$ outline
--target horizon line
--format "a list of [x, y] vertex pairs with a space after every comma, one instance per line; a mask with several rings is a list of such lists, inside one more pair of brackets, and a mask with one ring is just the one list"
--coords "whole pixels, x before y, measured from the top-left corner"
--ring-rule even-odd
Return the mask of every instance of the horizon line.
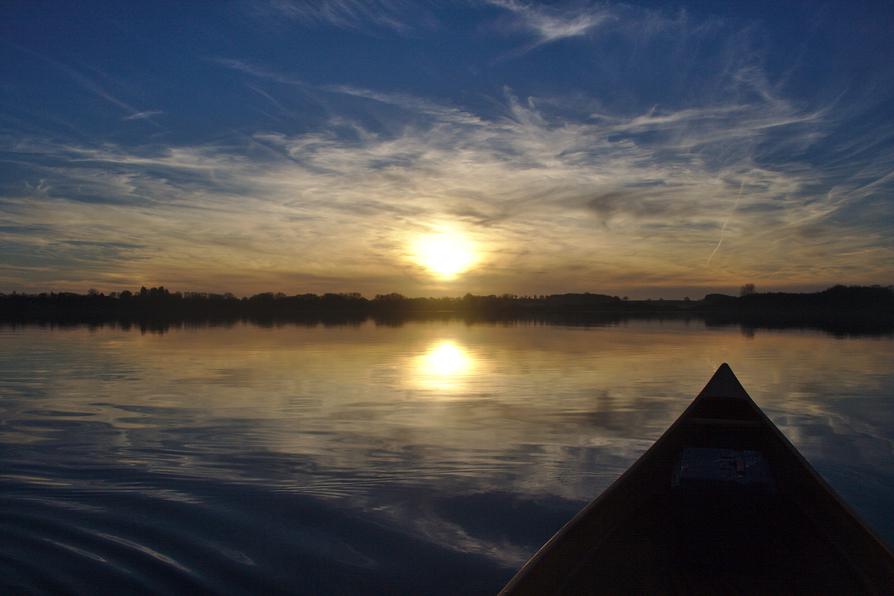
[[[128, 292], [133, 296], [139, 296], [144, 289], [148, 292], [154, 290], [165, 290], [168, 294], [216, 296], [229, 297], [241, 300], [270, 294], [275, 298], [289, 298], [303, 296], [319, 296], [334, 295], [348, 297], [357, 297], [370, 301], [378, 298], [391, 296], [409, 300], [423, 299], [434, 300], [459, 300], [467, 296], [478, 297], [489, 297], [519, 299], [540, 299], [553, 296], [582, 295], [604, 296], [626, 301], [638, 301], [661, 300], [675, 301], [698, 300], [711, 295], [735, 296], [721, 291], [707, 291], [702, 298], [668, 298], [661, 296], [645, 298], [631, 298], [627, 296], [588, 290], [563, 292], [526, 294], [505, 292], [501, 293], [477, 294], [470, 292], [461, 295], [441, 296], [411, 296], [396, 292], [376, 293], [370, 298], [360, 292], [352, 291], [328, 292], [303, 292], [292, 294], [279, 291], [265, 291], [252, 294], [238, 295], [229, 291], [173, 290], [163, 285], [148, 287], [142, 284], [138, 290], [114, 290], [105, 292], [92, 288], [82, 293], [69, 290], [46, 290], [31, 292], [13, 290], [9, 292], [0, 291], [0, 296], [39, 296], [43, 294], [72, 294], [78, 296], [87, 296], [96, 295], [106, 297], [119, 297], [123, 292]], [[751, 289], [744, 293], [753, 294], [817, 294], [837, 287], [854, 288], [878, 288], [892, 290], [894, 285], [870, 284], [856, 284], [836, 283], [823, 288], [810, 291], [781, 291], [777, 290], [759, 291], [752, 285]], [[742, 291], [748, 284], [742, 284], [739, 296], [743, 295]]]

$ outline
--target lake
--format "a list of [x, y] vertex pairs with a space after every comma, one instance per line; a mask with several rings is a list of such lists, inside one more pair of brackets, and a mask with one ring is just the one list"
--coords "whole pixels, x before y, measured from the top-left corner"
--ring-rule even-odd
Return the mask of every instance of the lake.
[[894, 538], [894, 337], [838, 337], [807, 330], [751, 331], [679, 321], [631, 321], [605, 326], [565, 326], [525, 323], [483, 324], [437, 321], [398, 325], [185, 327], [161, 333], [111, 327], [0, 328], [0, 583], [4, 592], [157, 593], [494, 593], [560, 525], [613, 481], [674, 421], [721, 363], [728, 361], [753, 398], [830, 484], [891, 545]]

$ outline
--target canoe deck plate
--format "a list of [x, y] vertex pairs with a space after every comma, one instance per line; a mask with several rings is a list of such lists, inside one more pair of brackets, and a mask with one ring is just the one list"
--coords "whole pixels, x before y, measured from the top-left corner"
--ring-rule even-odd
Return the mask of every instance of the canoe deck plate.
[[767, 461], [760, 452], [752, 450], [738, 450], [719, 448], [702, 448], [688, 447], [683, 449], [679, 462], [674, 470], [672, 485], [673, 489], [738, 489], [768, 493], [774, 491], [774, 485]]

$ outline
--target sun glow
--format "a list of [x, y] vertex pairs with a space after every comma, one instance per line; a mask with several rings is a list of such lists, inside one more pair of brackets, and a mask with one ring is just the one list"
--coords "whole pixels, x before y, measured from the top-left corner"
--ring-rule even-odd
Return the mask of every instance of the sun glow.
[[413, 250], [415, 261], [426, 268], [435, 275], [446, 280], [454, 279], [460, 274], [470, 269], [478, 259], [473, 245], [464, 235], [454, 232], [441, 232], [420, 237], [414, 243]]
[[424, 353], [417, 357], [414, 369], [414, 375], [418, 386], [428, 389], [441, 391], [457, 389], [472, 372], [475, 367], [474, 357], [464, 348], [452, 340], [443, 340], [434, 344]]

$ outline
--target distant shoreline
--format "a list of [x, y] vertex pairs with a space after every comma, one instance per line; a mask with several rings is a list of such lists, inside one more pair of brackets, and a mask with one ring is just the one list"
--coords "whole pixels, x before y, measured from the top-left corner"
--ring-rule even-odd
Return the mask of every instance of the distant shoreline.
[[700, 300], [628, 300], [609, 295], [589, 293], [557, 294], [545, 296], [476, 296], [469, 294], [459, 298], [410, 298], [395, 294], [379, 295], [370, 300], [356, 293], [288, 295], [267, 293], [241, 298], [228, 294], [216, 294], [171, 292], [164, 288], [143, 288], [138, 292], [76, 294], [72, 293], [0, 294], [0, 324], [52, 324], [65, 325], [110, 323], [154, 329], [183, 324], [223, 324], [243, 321], [265, 325], [281, 322], [338, 324], [356, 324], [370, 319], [383, 325], [415, 320], [459, 319], [471, 322], [525, 321], [562, 324], [589, 325], [607, 324], [632, 319], [699, 319], [710, 325], [740, 325], [744, 328], [815, 328], [842, 335], [873, 335], [894, 333], [894, 288], [877, 286], [835, 286], [823, 291], [811, 293], [749, 293], [740, 297], [711, 293]]

